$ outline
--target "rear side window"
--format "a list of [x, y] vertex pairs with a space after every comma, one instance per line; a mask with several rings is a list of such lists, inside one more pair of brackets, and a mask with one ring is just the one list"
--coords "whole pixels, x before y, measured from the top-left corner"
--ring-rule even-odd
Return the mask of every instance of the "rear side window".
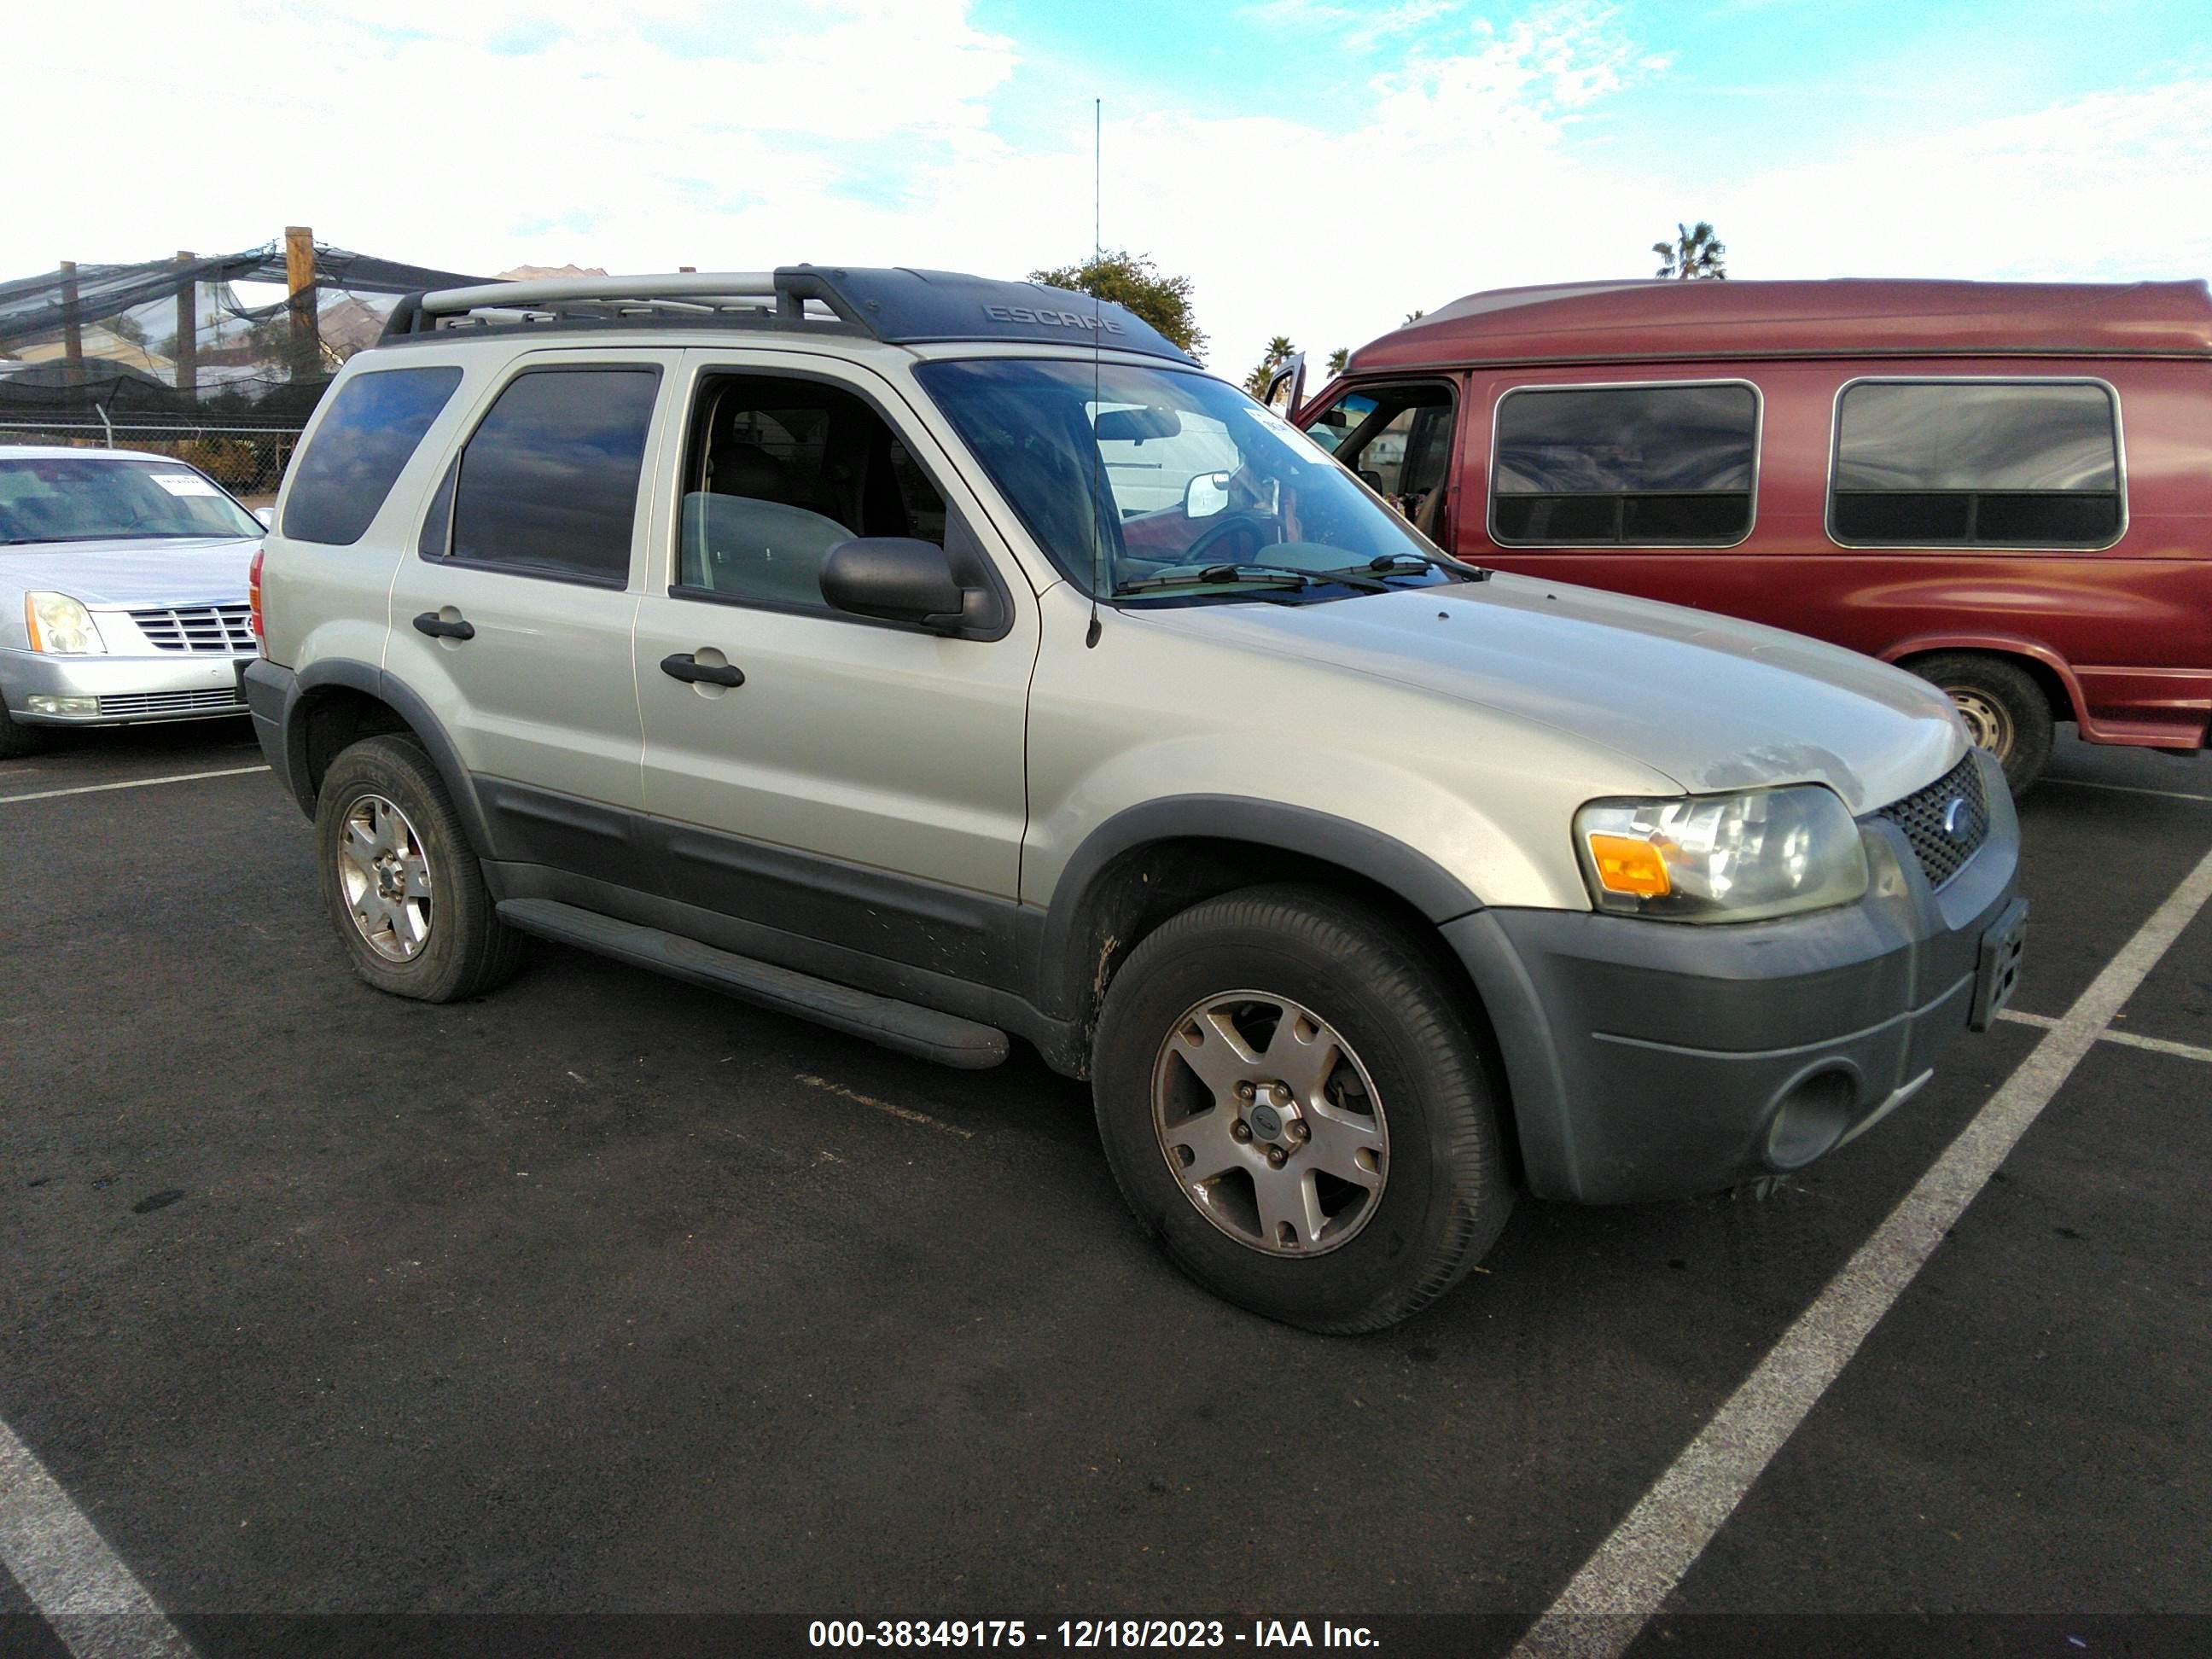
[[1861, 546], [2100, 547], [2117, 540], [2123, 521], [2117, 402], [2101, 382], [1863, 381], [1846, 386], [1838, 399], [1829, 525], [1837, 542]]
[[397, 477], [459, 383], [462, 370], [456, 367], [425, 367], [360, 374], [339, 388], [311, 444], [295, 463], [283, 518], [283, 534], [294, 539], [336, 545], [352, 545], [366, 532]]
[[1753, 520], [1759, 411], [1758, 392], [1747, 384], [1731, 383], [1516, 389], [1498, 405], [1491, 504], [1492, 538], [1501, 545], [1730, 545], [1747, 537]]
[[461, 455], [452, 501], [449, 556], [457, 562], [510, 568], [520, 573], [622, 586], [627, 581], [642, 460], [659, 379], [653, 367], [528, 369], [508, 384], [469, 440]]

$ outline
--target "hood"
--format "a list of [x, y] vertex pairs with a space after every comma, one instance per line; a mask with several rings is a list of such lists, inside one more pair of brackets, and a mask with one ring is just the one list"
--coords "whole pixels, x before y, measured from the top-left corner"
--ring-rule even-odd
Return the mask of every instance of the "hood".
[[1487, 580], [1306, 605], [1232, 604], [1151, 611], [1146, 619], [1279, 656], [1288, 654], [1409, 685], [1595, 740], [1665, 774], [1691, 793], [1800, 781], [1826, 783], [1860, 816], [1927, 785], [1958, 762], [1968, 745], [1948, 698], [1935, 687], [1870, 658], [1760, 625], [1601, 591], [1500, 574]]
[[0, 591], [46, 590], [67, 593], [89, 607], [110, 609], [160, 605], [246, 603], [249, 569], [258, 538], [122, 539], [25, 545], [0, 549]]

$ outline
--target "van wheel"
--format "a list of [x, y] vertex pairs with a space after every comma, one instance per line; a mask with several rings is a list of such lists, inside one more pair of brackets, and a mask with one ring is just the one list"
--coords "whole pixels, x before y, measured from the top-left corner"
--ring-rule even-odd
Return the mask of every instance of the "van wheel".
[[2049, 702], [2041, 686], [2027, 672], [2002, 658], [1980, 653], [1947, 653], [1927, 657], [1910, 664], [1911, 671], [1938, 686], [1951, 696], [1977, 746], [1990, 751], [2001, 765], [2015, 799], [2027, 793], [2048, 762], [2055, 732]]
[[423, 751], [404, 738], [372, 737], [348, 747], [330, 764], [317, 801], [315, 840], [324, 902], [357, 973], [372, 986], [388, 994], [434, 1002], [458, 1000], [488, 991], [511, 976], [521, 960], [522, 937], [499, 922], [477, 860], [465, 836], [441, 780]]
[[1473, 1036], [1442, 979], [1372, 913], [1320, 890], [1287, 886], [1250, 889], [1195, 905], [1150, 934], [1113, 980], [1102, 1010], [1094, 1053], [1094, 1100], [1102, 1139], [1118, 1184], [1139, 1220], [1184, 1271], [1218, 1295], [1266, 1316], [1328, 1334], [1376, 1330], [1408, 1317], [1462, 1278], [1496, 1239], [1514, 1203], [1496, 1107]]

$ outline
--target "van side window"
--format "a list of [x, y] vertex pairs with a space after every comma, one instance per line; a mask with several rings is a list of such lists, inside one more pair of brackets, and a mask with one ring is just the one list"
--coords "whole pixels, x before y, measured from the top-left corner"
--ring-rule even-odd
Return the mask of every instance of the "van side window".
[[945, 545], [947, 511], [944, 498], [889, 424], [861, 397], [826, 382], [769, 374], [732, 374], [708, 376], [699, 391], [687, 446], [680, 514], [677, 593], [769, 606], [828, 611], [819, 584], [820, 566], [830, 548], [855, 537], [904, 537]]
[[1758, 393], [1748, 385], [1735, 383], [1514, 389], [1498, 405], [1491, 495], [1492, 537], [1499, 545], [1731, 545], [1748, 536], [1753, 517], [1759, 410]]
[[2106, 386], [2094, 382], [1864, 381], [1846, 386], [1838, 400], [1829, 524], [1837, 542], [1863, 546], [2100, 547], [2117, 540], [2123, 519], [2116, 400]]
[[313, 441], [295, 465], [283, 516], [283, 534], [293, 539], [332, 545], [351, 545], [366, 532], [400, 472], [459, 385], [463, 373], [458, 367], [426, 367], [359, 374], [340, 387]]
[[450, 557], [458, 562], [498, 567], [522, 574], [623, 586], [627, 581], [644, 452], [658, 382], [658, 370], [642, 366], [526, 369], [507, 386], [462, 450], [452, 498]]

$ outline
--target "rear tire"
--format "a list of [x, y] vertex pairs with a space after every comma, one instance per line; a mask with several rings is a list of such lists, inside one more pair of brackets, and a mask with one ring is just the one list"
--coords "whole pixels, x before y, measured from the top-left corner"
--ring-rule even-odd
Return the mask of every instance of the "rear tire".
[[371, 985], [391, 994], [433, 1002], [458, 1000], [488, 992], [511, 976], [521, 962], [522, 936], [499, 922], [483, 871], [437, 772], [423, 751], [404, 738], [386, 735], [366, 738], [341, 751], [324, 777], [317, 801], [315, 838], [322, 895], [334, 926], [356, 972]]
[[2028, 672], [2004, 658], [1980, 653], [1960, 653], [1932, 655], [1909, 665], [1912, 672], [1938, 686], [1951, 696], [1977, 745], [1990, 751], [2002, 765], [2011, 793], [2017, 799], [2030, 789], [2047, 763], [2054, 741], [2054, 721], [2044, 689]]
[[1109, 1163], [1137, 1219], [1186, 1273], [1216, 1294], [1266, 1316], [1328, 1334], [1373, 1331], [1406, 1319], [1453, 1286], [1493, 1243], [1514, 1203], [1497, 1109], [1457, 992], [1380, 916], [1322, 890], [1282, 885], [1247, 890], [1200, 903], [1167, 921], [1138, 947], [1109, 987], [1094, 1048], [1094, 1103]]

